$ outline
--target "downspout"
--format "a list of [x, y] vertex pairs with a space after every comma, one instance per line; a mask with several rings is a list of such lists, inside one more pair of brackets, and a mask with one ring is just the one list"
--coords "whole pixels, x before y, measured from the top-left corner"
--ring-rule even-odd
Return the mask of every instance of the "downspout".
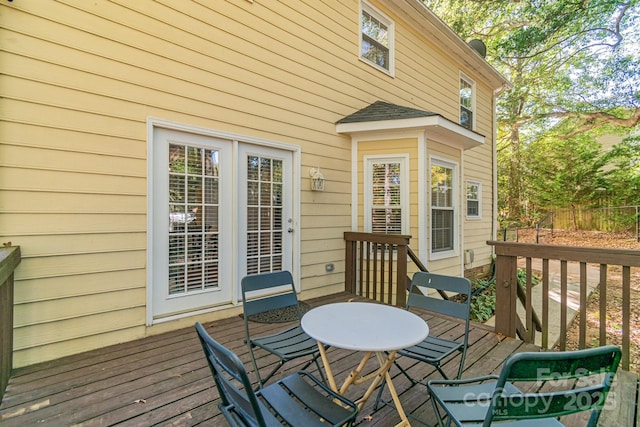
[[503, 87], [494, 92], [494, 96], [492, 98], [493, 131], [493, 136], [492, 169], [492, 190], [493, 196], [492, 211], [492, 228], [491, 232], [492, 240], [496, 240], [497, 236], [498, 220], [498, 200], [497, 157], [497, 124], [496, 101], [497, 97], [504, 87]]
[[498, 125], [497, 122], [497, 97], [501, 95], [506, 90], [512, 89], [510, 84], [505, 84], [494, 90], [494, 94], [492, 98], [493, 131], [493, 143], [494, 147], [492, 155], [492, 179], [493, 201], [493, 217], [491, 234], [494, 241], [497, 239], [498, 221], [498, 189], [497, 142]]

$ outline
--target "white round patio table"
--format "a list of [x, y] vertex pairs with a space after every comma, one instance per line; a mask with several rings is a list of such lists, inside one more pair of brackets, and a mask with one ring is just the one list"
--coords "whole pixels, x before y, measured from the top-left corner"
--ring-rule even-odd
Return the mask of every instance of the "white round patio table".
[[[308, 335], [317, 340], [329, 384], [333, 390], [343, 395], [352, 384], [357, 384], [374, 379], [363, 397], [356, 401], [360, 410], [384, 377], [386, 379], [393, 401], [402, 421], [399, 425], [410, 425], [400, 402], [388, 372], [394, 361], [397, 350], [418, 344], [428, 336], [429, 330], [427, 323], [420, 317], [406, 310], [382, 304], [359, 302], [346, 302], [323, 305], [306, 312], [301, 320], [301, 326]], [[325, 345], [345, 349], [366, 352], [357, 368], [351, 372], [340, 389], [338, 389], [327, 357]], [[379, 369], [365, 376], [361, 376], [362, 370], [374, 352], [380, 365]]]

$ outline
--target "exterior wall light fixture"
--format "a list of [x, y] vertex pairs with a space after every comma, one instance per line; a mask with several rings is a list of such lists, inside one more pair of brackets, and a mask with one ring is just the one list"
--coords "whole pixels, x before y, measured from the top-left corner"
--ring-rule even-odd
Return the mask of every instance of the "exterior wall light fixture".
[[314, 191], [323, 191], [324, 189], [324, 184], [325, 180], [324, 176], [320, 171], [318, 167], [318, 169], [314, 168], [311, 168], [309, 173], [311, 177], [311, 189]]

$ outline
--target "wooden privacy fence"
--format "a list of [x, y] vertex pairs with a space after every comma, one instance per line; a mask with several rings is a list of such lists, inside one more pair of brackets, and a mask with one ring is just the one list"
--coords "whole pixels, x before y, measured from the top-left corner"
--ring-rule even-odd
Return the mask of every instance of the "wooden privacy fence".
[[394, 235], [373, 233], [351, 232], [344, 232], [344, 238], [346, 242], [345, 291], [392, 305], [404, 307], [406, 300], [407, 285], [408, 281], [407, 272], [408, 256], [418, 259], [409, 249], [410, 235]]
[[14, 287], [13, 278], [15, 269], [21, 261], [20, 247], [4, 247], [0, 249], [0, 401], [1, 401], [10, 377], [13, 365], [13, 317], [14, 295]]
[[[496, 331], [512, 338], [518, 334], [525, 342], [535, 343], [534, 305], [539, 307], [542, 327], [541, 346], [547, 348], [557, 345], [560, 350], [566, 350], [570, 310], [568, 306], [569, 300], [577, 301], [575, 314], [579, 316], [577, 344], [579, 349], [607, 343], [607, 328], [621, 328], [622, 368], [629, 371], [630, 358], [632, 309], [639, 310], [631, 306], [632, 268], [640, 267], [640, 251], [636, 250], [563, 246], [510, 242], [488, 241], [488, 245], [494, 245], [496, 256], [496, 301], [495, 324]], [[587, 305], [589, 294], [588, 280], [596, 282], [599, 290], [597, 328], [598, 342], [587, 342]], [[621, 311], [622, 325], [612, 325], [607, 316], [608, 286], [614, 286], [613, 271], [619, 269], [621, 273], [621, 306], [613, 309]], [[524, 307], [519, 311], [524, 312], [524, 319], [518, 313], [518, 300], [517, 296], [519, 259], [523, 259], [526, 277]], [[533, 275], [539, 273], [541, 290], [540, 301], [533, 300]], [[569, 284], [573, 278], [568, 269], [574, 266], [578, 269], [577, 286], [569, 292]], [[551, 339], [550, 326], [559, 325], [558, 339]], [[558, 313], [551, 309], [551, 302], [554, 298], [559, 300]], [[559, 264], [559, 275], [551, 270], [550, 263]], [[542, 271], [534, 272], [534, 260], [539, 262]], [[518, 332], [518, 324], [523, 326], [523, 333]]]

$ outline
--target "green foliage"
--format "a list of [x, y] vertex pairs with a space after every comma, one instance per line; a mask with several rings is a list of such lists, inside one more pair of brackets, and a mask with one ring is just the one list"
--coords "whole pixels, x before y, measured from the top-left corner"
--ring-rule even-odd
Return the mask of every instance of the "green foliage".
[[480, 292], [471, 298], [470, 309], [471, 319], [477, 322], [484, 323], [492, 317], [495, 311], [496, 296], [495, 291], [495, 280], [485, 281], [487, 280], [477, 279], [473, 284], [473, 290], [484, 289]]
[[[487, 279], [477, 279], [472, 282], [472, 291], [477, 293], [472, 296], [470, 306], [471, 320], [478, 322], [483, 323], [490, 319], [494, 314], [496, 305], [495, 278]], [[526, 285], [526, 269], [519, 269], [517, 272], [518, 285], [524, 288]], [[535, 286], [540, 282], [536, 276], [531, 277], [532, 286]]]
[[480, 38], [487, 46], [487, 60], [510, 81], [513, 87], [497, 99], [498, 209], [502, 221], [524, 225], [531, 224], [551, 208], [571, 207], [591, 203], [597, 189], [621, 190], [621, 203], [638, 204], [637, 188], [640, 172], [629, 163], [638, 156], [637, 150], [626, 151], [626, 163], [622, 153], [602, 153], [598, 148], [597, 138], [605, 133], [630, 134], [640, 121], [640, 20], [640, 0], [619, 1], [611, 0], [536, 0], [510, 1], [424, 0], [427, 5], [465, 39]]

